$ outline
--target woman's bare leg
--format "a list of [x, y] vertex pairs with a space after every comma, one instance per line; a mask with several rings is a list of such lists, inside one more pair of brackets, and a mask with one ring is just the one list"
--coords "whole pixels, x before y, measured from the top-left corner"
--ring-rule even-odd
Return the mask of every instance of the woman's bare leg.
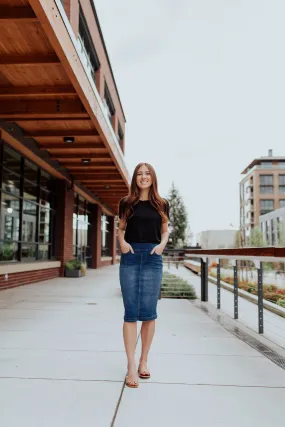
[[135, 351], [137, 339], [137, 322], [124, 322], [123, 327], [123, 332], [125, 348], [128, 362], [128, 376], [127, 381], [133, 383], [138, 381], [138, 379], [135, 361]]
[[155, 330], [155, 320], [152, 320], [148, 321], [143, 321], [142, 324], [141, 330], [142, 350], [140, 360], [139, 368], [140, 372], [144, 371], [148, 372], [147, 365], [148, 354], [150, 349], [154, 334]]

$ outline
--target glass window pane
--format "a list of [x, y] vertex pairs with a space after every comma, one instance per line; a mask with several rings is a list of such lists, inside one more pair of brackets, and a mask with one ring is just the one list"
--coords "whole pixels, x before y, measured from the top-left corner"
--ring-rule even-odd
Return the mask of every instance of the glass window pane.
[[4, 166], [8, 168], [12, 171], [18, 173], [16, 174], [21, 174], [21, 156], [12, 149], [10, 148], [6, 145], [4, 145], [3, 164]]
[[49, 192], [41, 189], [40, 194], [40, 204], [45, 207], [47, 208], [51, 208], [51, 205], [52, 193]]
[[77, 229], [77, 215], [75, 214], [73, 214], [73, 244], [75, 247], [76, 243]]
[[0, 262], [15, 261], [17, 261], [18, 257], [18, 245], [17, 243], [1, 242], [0, 243]]
[[24, 180], [24, 198], [28, 200], [32, 200], [37, 201], [38, 189], [38, 187], [32, 183], [26, 180]]
[[41, 188], [49, 190], [50, 188], [50, 184], [53, 179], [48, 173], [43, 170], [41, 170], [40, 183]]
[[3, 174], [2, 189], [8, 193], [20, 196], [20, 176], [19, 176], [8, 170], [4, 168], [3, 169]]
[[39, 236], [39, 242], [48, 243], [50, 238], [50, 210], [45, 209], [41, 208], [40, 211], [40, 222], [39, 227], [40, 225]]
[[38, 167], [34, 164], [29, 161], [30, 160], [25, 159], [24, 166], [24, 178], [32, 182], [36, 185], [38, 184]]
[[19, 222], [20, 204], [20, 200], [12, 196], [2, 193], [1, 217], [1, 231], [0, 235], [1, 239], [6, 240], [12, 240], [19, 241]]
[[39, 259], [43, 260], [43, 259], [45, 260], [49, 259], [49, 245], [39, 245]]
[[82, 246], [82, 233], [81, 224], [82, 223], [78, 222], [78, 239], [77, 246], [80, 247]]
[[32, 245], [24, 244], [22, 246], [22, 259], [35, 259], [36, 257], [36, 245]]
[[37, 205], [28, 201], [24, 200], [23, 205], [23, 217], [22, 236], [22, 240], [26, 242], [32, 242], [36, 241], [36, 225], [37, 209]]

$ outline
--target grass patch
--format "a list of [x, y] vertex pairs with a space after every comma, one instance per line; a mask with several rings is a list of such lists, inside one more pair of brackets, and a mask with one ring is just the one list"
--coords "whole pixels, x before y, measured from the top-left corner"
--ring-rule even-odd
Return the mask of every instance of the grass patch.
[[161, 298], [166, 297], [164, 298], [170, 297], [174, 298], [195, 299], [197, 298], [195, 291], [192, 285], [185, 280], [173, 274], [167, 272], [163, 272], [162, 282], [161, 287]]

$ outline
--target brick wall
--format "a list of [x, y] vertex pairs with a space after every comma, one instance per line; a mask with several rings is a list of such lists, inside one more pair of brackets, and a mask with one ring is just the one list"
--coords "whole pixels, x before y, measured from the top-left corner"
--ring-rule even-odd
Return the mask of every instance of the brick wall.
[[61, 261], [60, 275], [64, 277], [64, 269], [65, 263], [69, 260], [73, 258], [73, 222], [74, 200], [74, 189], [68, 189], [65, 181], [58, 181], [58, 202], [56, 229], [56, 259]]
[[50, 269], [46, 269], [33, 271], [29, 271], [11, 274], [9, 274], [7, 282], [5, 279], [5, 275], [0, 275], [0, 290], [14, 287], [33, 283], [51, 279], [59, 277], [60, 273], [60, 268], [52, 268]]

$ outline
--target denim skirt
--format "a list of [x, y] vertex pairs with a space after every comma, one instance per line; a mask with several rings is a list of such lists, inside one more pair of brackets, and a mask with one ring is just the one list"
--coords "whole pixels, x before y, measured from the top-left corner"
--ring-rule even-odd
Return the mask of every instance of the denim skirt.
[[130, 251], [121, 255], [119, 272], [120, 276], [120, 284], [122, 292], [124, 307], [125, 311], [124, 316], [124, 321], [129, 322], [143, 321], [152, 320], [157, 318], [157, 304], [160, 292], [162, 277], [163, 264], [162, 260], [162, 256], [155, 253], [151, 255], [150, 252], [158, 244], [154, 243], [145, 243], [133, 242], [129, 244], [133, 247], [134, 254]]

